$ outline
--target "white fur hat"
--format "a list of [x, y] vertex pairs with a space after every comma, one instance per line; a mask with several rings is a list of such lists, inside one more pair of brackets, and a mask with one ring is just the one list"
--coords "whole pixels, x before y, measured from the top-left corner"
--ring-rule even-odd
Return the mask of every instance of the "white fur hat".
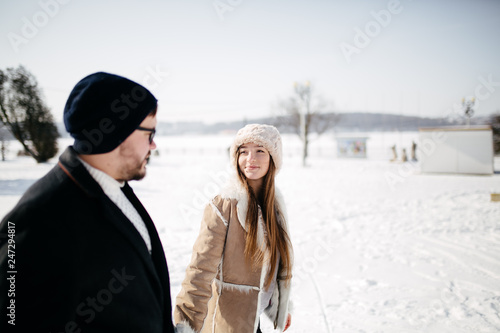
[[270, 125], [260, 124], [249, 124], [239, 130], [234, 140], [230, 150], [231, 162], [236, 169], [238, 168], [237, 155], [238, 148], [245, 143], [252, 143], [262, 145], [270, 154], [274, 162], [276, 169], [276, 173], [278, 173], [282, 165], [282, 143], [280, 134], [276, 127]]

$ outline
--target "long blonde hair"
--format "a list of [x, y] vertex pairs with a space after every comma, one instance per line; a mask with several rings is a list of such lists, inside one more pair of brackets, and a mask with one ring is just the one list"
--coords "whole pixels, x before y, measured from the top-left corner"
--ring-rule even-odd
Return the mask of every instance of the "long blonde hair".
[[[276, 170], [272, 156], [270, 156], [269, 170], [264, 177], [263, 185], [259, 193], [255, 193], [249, 185], [245, 176], [237, 165], [238, 176], [240, 180], [246, 188], [248, 195], [248, 207], [245, 224], [248, 231], [246, 235], [245, 256], [248, 260], [254, 264], [263, 264], [264, 260], [264, 252], [259, 248], [257, 238], [258, 222], [259, 218], [258, 211], [259, 202], [261, 207], [264, 223], [265, 232], [267, 235], [267, 249], [269, 252], [269, 262], [270, 270], [265, 281], [265, 287], [268, 288], [274, 278], [278, 256], [280, 256], [280, 264], [278, 270], [278, 275], [280, 279], [285, 280], [288, 286], [292, 276], [292, 248], [289, 236], [280, 221], [284, 221], [284, 216], [278, 207], [275, 198], [275, 184], [274, 182]], [[238, 160], [240, 153], [238, 148], [236, 154], [236, 160]]]

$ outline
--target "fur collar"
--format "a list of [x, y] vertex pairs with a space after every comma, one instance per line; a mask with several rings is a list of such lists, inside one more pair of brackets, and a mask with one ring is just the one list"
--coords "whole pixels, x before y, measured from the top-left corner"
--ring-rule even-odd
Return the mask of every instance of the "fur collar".
[[[246, 220], [246, 216], [248, 208], [248, 195], [245, 188], [236, 175], [233, 175], [228, 183], [222, 188], [220, 195], [222, 199], [236, 199], [237, 203], [237, 214], [239, 222], [244, 229], [248, 231], [245, 224]], [[275, 187], [275, 199], [278, 209], [281, 213], [283, 215], [284, 221], [279, 220], [279, 221], [288, 233], [287, 222], [287, 216], [283, 197], [281, 193], [277, 187]]]

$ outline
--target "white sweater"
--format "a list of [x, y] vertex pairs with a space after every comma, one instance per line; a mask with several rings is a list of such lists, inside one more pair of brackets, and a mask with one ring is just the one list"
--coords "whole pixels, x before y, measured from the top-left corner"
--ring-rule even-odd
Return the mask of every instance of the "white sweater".
[[80, 160], [90, 174], [101, 187], [106, 195], [110, 198], [131, 222], [137, 230], [143, 239], [150, 253], [151, 253], [151, 241], [149, 233], [144, 222], [137, 211], [120, 189], [125, 185], [125, 182], [119, 182], [104, 172], [93, 167], [81, 159]]

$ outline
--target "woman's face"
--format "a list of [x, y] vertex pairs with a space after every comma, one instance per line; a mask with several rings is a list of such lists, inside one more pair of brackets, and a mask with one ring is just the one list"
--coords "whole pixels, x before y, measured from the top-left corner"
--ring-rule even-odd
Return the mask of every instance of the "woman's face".
[[253, 143], [246, 143], [241, 145], [239, 149], [238, 165], [240, 169], [249, 181], [254, 181], [262, 179], [267, 173], [269, 169], [270, 155], [268, 151], [263, 147]]

